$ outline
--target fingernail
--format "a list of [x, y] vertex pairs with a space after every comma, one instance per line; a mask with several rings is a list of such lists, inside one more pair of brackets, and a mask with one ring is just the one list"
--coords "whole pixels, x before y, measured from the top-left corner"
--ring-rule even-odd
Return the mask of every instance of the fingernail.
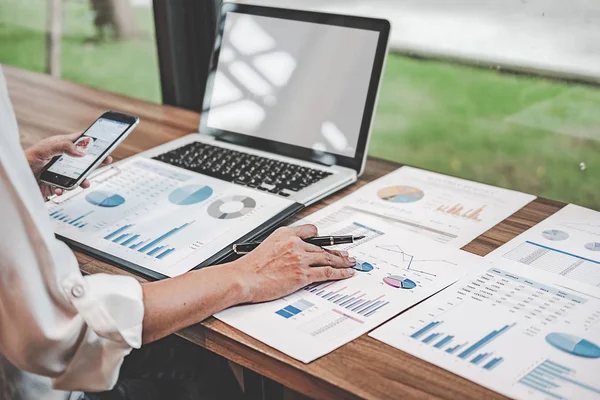
[[351, 276], [355, 275], [356, 271], [357, 270], [352, 269], [348, 269], [349, 273], [350, 277]]
[[349, 255], [350, 254], [346, 251], [340, 251], [340, 254], [344, 257], [348, 257]]
[[356, 263], [356, 258], [352, 257], [349, 257], [349, 261], [354, 264]]

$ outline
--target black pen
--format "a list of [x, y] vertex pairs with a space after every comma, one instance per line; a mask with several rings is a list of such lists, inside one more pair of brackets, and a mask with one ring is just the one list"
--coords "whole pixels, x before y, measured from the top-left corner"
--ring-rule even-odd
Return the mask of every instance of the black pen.
[[[333, 246], [343, 244], [350, 244], [365, 238], [365, 236], [357, 236], [347, 235], [345, 236], [331, 236], [315, 237], [304, 239], [305, 242], [311, 244], [321, 247]], [[245, 243], [233, 244], [233, 250], [236, 254], [240, 255], [249, 253], [261, 244], [261, 242], [249, 242]]]

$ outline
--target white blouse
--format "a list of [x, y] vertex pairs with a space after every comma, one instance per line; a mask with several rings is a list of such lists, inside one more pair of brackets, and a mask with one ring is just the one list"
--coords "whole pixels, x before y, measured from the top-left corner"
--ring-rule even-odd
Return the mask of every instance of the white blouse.
[[[134, 278], [101, 274], [82, 276], [75, 256], [67, 246], [55, 238], [50, 220], [39, 189], [20, 145], [17, 124], [10, 102], [3, 74], [0, 68], [0, 360], [4, 357], [18, 369], [49, 378], [41, 378], [26, 374], [20, 375], [34, 384], [29, 389], [29, 394], [36, 393], [34, 398], [67, 398], [71, 395], [67, 392], [45, 391], [39, 385], [67, 391], [104, 391], [114, 386], [124, 357], [134, 348], [141, 347], [142, 325], [144, 311], [141, 286]], [[0, 382], [0, 398], [3, 384], [8, 386], [12, 382]], [[42, 114], [46, 110], [30, 110]], [[21, 393], [26, 398], [33, 398], [25, 393]]]

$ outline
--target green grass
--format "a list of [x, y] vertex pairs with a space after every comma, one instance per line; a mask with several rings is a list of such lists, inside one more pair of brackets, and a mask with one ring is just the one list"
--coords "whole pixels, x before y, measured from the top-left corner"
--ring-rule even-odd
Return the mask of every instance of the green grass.
[[[376, 156], [482, 182], [600, 209], [600, 92], [598, 88], [435, 61], [423, 61], [392, 54], [388, 59], [369, 154]], [[132, 41], [91, 44], [87, 41], [94, 33], [86, 0], [66, 1], [66, 25], [62, 53], [62, 78], [154, 102], [160, 102], [160, 86], [151, 10], [136, 9], [136, 15], [142, 36]], [[43, 30], [45, 15], [44, 0], [0, 0], [0, 62], [38, 71], [44, 71], [45, 49]], [[586, 163], [586, 170], [580, 170], [580, 162]]]

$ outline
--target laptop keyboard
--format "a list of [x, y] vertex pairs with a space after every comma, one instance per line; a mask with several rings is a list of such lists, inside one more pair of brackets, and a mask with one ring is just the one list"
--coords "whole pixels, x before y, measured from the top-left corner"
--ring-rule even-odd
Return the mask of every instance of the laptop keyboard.
[[179, 167], [193, 171], [219, 179], [277, 194], [286, 197], [323, 179], [332, 174], [327, 172], [250, 154], [197, 142], [193, 142], [186, 145], [154, 157], [154, 159]]

